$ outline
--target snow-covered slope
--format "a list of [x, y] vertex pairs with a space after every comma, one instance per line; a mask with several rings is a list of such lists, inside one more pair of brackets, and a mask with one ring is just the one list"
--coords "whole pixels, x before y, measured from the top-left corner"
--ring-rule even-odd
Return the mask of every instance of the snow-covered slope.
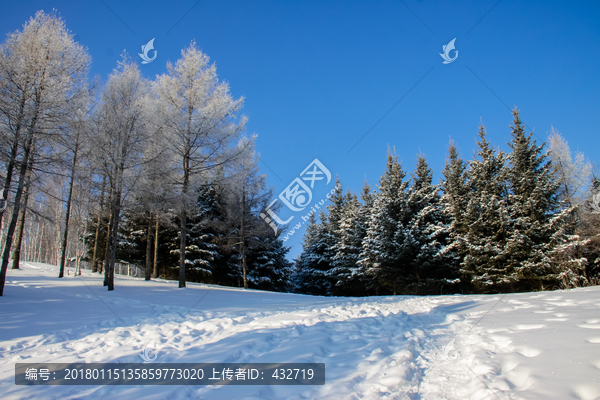
[[[85, 271], [81, 277], [58, 279], [56, 266], [24, 262], [21, 270], [9, 270], [5, 294], [0, 300], [0, 398], [9, 399], [256, 399], [600, 399], [600, 287], [566, 291], [499, 295], [410, 297], [328, 298], [237, 289], [197, 284], [178, 290], [176, 282], [157, 280], [147, 282], [140, 279], [116, 276], [116, 290], [108, 293], [102, 285], [102, 276]], [[140, 353], [153, 340], [158, 351], [156, 362], [321, 362], [326, 364], [326, 385], [320, 386], [15, 386], [13, 365], [17, 362], [141, 362]]]

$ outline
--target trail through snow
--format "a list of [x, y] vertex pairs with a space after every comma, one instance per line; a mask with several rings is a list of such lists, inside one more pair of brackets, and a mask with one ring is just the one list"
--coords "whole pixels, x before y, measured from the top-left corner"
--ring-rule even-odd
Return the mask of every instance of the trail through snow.
[[[190, 283], [186, 289], [178, 289], [176, 282], [160, 280], [147, 281], [116, 275], [116, 291], [107, 292], [101, 276], [84, 270], [81, 277], [56, 278], [57, 266], [23, 262], [22, 270], [9, 270], [4, 296], [0, 298], [0, 396], [4, 399], [292, 399], [589, 399], [600, 399], [600, 287], [563, 291], [500, 295], [438, 296], [419, 297], [403, 296], [360, 298], [330, 298], [267, 292]], [[15, 362], [140, 362], [144, 347], [154, 340], [158, 362], [253, 362], [299, 362], [326, 363], [326, 384], [321, 386], [17, 386], [13, 383]]]

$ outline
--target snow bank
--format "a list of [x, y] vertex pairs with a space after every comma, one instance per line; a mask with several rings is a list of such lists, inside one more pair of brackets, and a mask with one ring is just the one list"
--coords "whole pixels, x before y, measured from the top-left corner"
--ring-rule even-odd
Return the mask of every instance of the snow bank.
[[[215, 285], [189, 284], [188, 288], [178, 290], [176, 282], [116, 276], [116, 290], [108, 293], [102, 285], [102, 276], [85, 271], [81, 277], [57, 278], [57, 267], [44, 264], [24, 263], [22, 270], [9, 270], [5, 294], [0, 300], [0, 392], [3, 399], [97, 399], [108, 398], [131, 399], [525, 399], [600, 399], [600, 288], [588, 288], [566, 291], [499, 295], [411, 297], [329, 298], [220, 287]], [[153, 341], [157, 350], [157, 362], [314, 362], [326, 364], [326, 385], [320, 386], [15, 386], [13, 365], [17, 362], [140, 362], [144, 347]]]

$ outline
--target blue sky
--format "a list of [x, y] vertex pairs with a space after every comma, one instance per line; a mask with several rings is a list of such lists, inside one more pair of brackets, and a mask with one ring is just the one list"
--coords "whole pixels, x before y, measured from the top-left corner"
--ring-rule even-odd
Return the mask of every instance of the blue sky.
[[[481, 117], [492, 143], [507, 151], [512, 117], [508, 108], [518, 107], [523, 121], [544, 141], [552, 126], [564, 135], [573, 150], [580, 149], [593, 162], [600, 165], [600, 1], [518, 1], [514, 0], [444, 1], [423, 0], [385, 1], [263, 1], [195, 0], [174, 2], [98, 0], [80, 1], [47, 1], [5, 2], [0, 15], [0, 32], [7, 33], [18, 29], [39, 9], [50, 13], [55, 8], [80, 43], [87, 47], [93, 59], [92, 74], [106, 79], [124, 49], [136, 60], [143, 44], [155, 37], [156, 60], [139, 67], [149, 79], [165, 71], [166, 61], [176, 61], [192, 40], [216, 63], [219, 78], [229, 82], [234, 97], [245, 96], [245, 114], [249, 117], [248, 132], [258, 134], [257, 147], [262, 159], [261, 168], [278, 195], [316, 157], [335, 175], [339, 175], [344, 188], [359, 192], [365, 179], [374, 187], [385, 168], [387, 146], [394, 147], [406, 170], [412, 171], [419, 151], [427, 156], [437, 181], [444, 164], [448, 142], [452, 137], [466, 159], [471, 157]], [[442, 46], [454, 39], [458, 57], [451, 64], [442, 65]], [[292, 246], [291, 259], [299, 253], [303, 228], [285, 243]], [[313, 200], [321, 200], [334, 182], [314, 186]], [[280, 217], [297, 222], [303, 213], [282, 212]]]

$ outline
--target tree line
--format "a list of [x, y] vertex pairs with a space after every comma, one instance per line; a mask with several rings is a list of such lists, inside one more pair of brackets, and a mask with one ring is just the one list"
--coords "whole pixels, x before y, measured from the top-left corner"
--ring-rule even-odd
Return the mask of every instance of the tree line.
[[145, 268], [145, 278], [177, 279], [181, 288], [189, 281], [323, 295], [353, 295], [479, 293], [538, 290], [598, 284], [600, 269], [600, 216], [589, 207], [592, 194], [600, 189], [589, 162], [578, 152], [574, 157], [562, 136], [553, 130], [545, 147], [527, 134], [515, 108], [509, 154], [492, 147], [481, 125], [473, 160], [465, 161], [451, 142], [441, 182], [436, 185], [425, 156], [419, 154], [415, 171], [409, 176], [395, 154], [388, 153], [386, 170], [374, 191], [366, 182], [360, 195], [343, 190], [339, 181], [326, 209], [310, 216], [300, 257], [292, 263], [285, 258], [289, 250], [280, 238], [287, 226], [274, 231], [259, 217], [274, 195], [259, 170], [254, 135], [247, 136], [242, 98], [234, 98], [227, 83], [218, 79], [215, 64], [191, 42], [175, 63], [168, 63], [165, 73], [149, 81], [125, 53], [105, 82], [88, 77], [91, 59], [85, 48], [78, 44], [59, 17], [39, 12], [0, 45], [0, 161], [3, 165], [3, 197], [9, 206], [0, 215], [0, 296], [11, 259], [13, 268], [18, 268], [21, 259], [56, 264], [63, 278], [68, 260], [90, 260], [93, 272], [104, 273], [104, 286], [113, 291], [115, 262], [125, 261]]
[[303, 250], [296, 263], [293, 282], [299, 292], [320, 295], [349, 295], [489, 293], [546, 290], [600, 284], [600, 216], [590, 209], [591, 195], [600, 189], [600, 180], [591, 173], [591, 165], [580, 152], [573, 158], [567, 143], [554, 128], [549, 138], [549, 150], [535, 142], [532, 131], [528, 135], [515, 107], [508, 153], [495, 149], [486, 138], [485, 128], [481, 125], [473, 161], [462, 159], [455, 144], [451, 141], [441, 183], [434, 184], [431, 170], [424, 155], [418, 155], [415, 172], [408, 176], [397, 156], [388, 152], [386, 169], [375, 192], [366, 182], [360, 195], [343, 191], [340, 185], [326, 210], [311, 216], [303, 242]]
[[[2, 259], [0, 278], [0, 296], [3, 291], [6, 274], [12, 255], [12, 268], [18, 268], [22, 248], [28, 259], [56, 263], [59, 267], [59, 277], [63, 277], [67, 260], [87, 258], [92, 262], [93, 270], [104, 273], [104, 285], [114, 290], [114, 265], [119, 260], [145, 261], [147, 280], [162, 267], [163, 277], [172, 277], [175, 270], [181, 288], [189, 278], [228, 284], [242, 281], [243, 285], [282, 290], [273, 271], [290, 267], [284, 256], [287, 249], [256, 216], [272, 195], [265, 176], [258, 173], [255, 135], [246, 135], [246, 118], [242, 112], [244, 98], [233, 98], [228, 83], [218, 79], [214, 63], [192, 43], [182, 51], [180, 60], [167, 64], [166, 72], [152, 80], [145, 78], [136, 64], [125, 53], [105, 82], [88, 78], [91, 59], [86, 49], [74, 40], [61, 18], [40, 11], [23, 25], [22, 30], [11, 33], [0, 47], [0, 118], [1, 152], [4, 169], [2, 197], [9, 205], [0, 216]], [[142, 258], [139, 253], [139, 245], [146, 246]]]

